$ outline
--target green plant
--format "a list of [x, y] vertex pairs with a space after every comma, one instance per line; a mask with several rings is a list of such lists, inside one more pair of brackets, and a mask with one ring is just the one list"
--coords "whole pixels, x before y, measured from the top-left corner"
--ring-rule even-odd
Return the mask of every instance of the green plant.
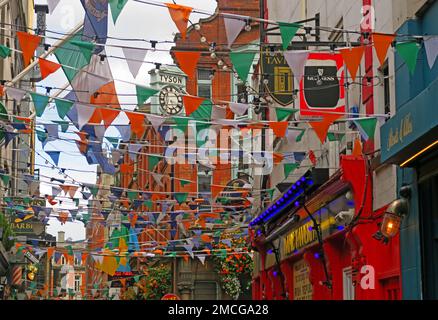
[[169, 267], [162, 264], [162, 265], [148, 269], [148, 273], [146, 275], [146, 292], [143, 297], [147, 300], [160, 300], [163, 296], [171, 291], [171, 281], [172, 277], [171, 275], [171, 271]]
[[4, 214], [0, 213], [0, 227], [3, 231], [2, 241], [3, 245], [8, 252], [14, 245], [15, 241], [13, 238], [14, 234], [11, 226], [7, 218]]

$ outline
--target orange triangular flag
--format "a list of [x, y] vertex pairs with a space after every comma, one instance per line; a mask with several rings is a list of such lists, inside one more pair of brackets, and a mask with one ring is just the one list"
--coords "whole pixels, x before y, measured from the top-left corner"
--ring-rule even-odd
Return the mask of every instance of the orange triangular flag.
[[118, 110], [105, 109], [101, 109], [100, 111], [101, 117], [103, 121], [106, 128], [108, 128], [117, 117], [119, 115], [120, 111]]
[[27, 67], [30, 63], [32, 58], [33, 58], [35, 50], [37, 49], [41, 42], [41, 37], [24, 32], [17, 31], [17, 35], [23, 55], [24, 66]]
[[356, 75], [363, 56], [365, 50], [365, 46], [358, 46], [360, 47], [348, 48], [339, 50], [342, 56], [351, 76], [353, 81], [355, 81]]
[[143, 114], [129, 112], [125, 112], [131, 123], [131, 130], [137, 137], [137, 138], [141, 139], [144, 133], [146, 128], [145, 125], [145, 115]]
[[270, 122], [269, 124], [270, 128], [274, 131], [274, 134], [278, 137], [283, 137], [287, 134], [286, 133], [288, 126], [288, 122], [286, 121], [284, 122]]
[[184, 73], [186, 73], [189, 78], [195, 78], [195, 73], [198, 62], [201, 55], [201, 52], [181, 52], [175, 51], [177, 52], [174, 52], [175, 57], [178, 62], [179, 66]]
[[206, 234], [202, 234], [200, 237], [202, 241], [209, 243], [212, 241], [212, 237], [211, 236]]
[[203, 98], [192, 96], [183, 96], [183, 101], [186, 113], [187, 117], [188, 116], [197, 110], [201, 104], [205, 101], [205, 98]]
[[186, 37], [187, 26], [189, 21], [189, 17], [191, 13], [193, 8], [176, 4], [169, 3], [165, 3], [169, 10], [171, 17], [178, 29], [181, 34], [182, 38], [185, 39]]
[[80, 132], [75, 132], [79, 137], [81, 140], [82, 141], [86, 141], [87, 139], [88, 133], [79, 131]]
[[76, 143], [81, 154], [86, 154], [88, 147], [88, 141], [83, 141], [75, 140]]
[[111, 108], [120, 109], [120, 105], [117, 94], [114, 81], [113, 81], [104, 85], [90, 97], [90, 103], [91, 103], [98, 106], [106, 106]]
[[69, 191], [70, 189], [70, 186], [66, 185], [60, 185], [60, 187], [64, 192], [66, 195]]
[[49, 247], [47, 250], [47, 260], [50, 260], [54, 253], [55, 249], [54, 247]]
[[362, 154], [362, 144], [359, 138], [356, 138], [355, 140], [353, 149], [352, 154], [354, 156], [361, 156]]
[[89, 253], [82, 253], [81, 260], [83, 265], [85, 265], [87, 260], [88, 254]]
[[381, 66], [384, 64], [386, 58], [387, 52], [391, 44], [394, 40], [395, 39], [395, 35], [387, 35], [375, 33], [373, 33], [372, 37], [375, 50]]
[[4, 96], [4, 86], [0, 85], [0, 96]]
[[60, 64], [44, 59], [40, 58], [38, 60], [40, 68], [42, 79], [44, 79], [51, 74], [57, 71], [61, 66]]
[[134, 166], [129, 164], [121, 164], [120, 167], [120, 173], [127, 174], [134, 173]]
[[90, 119], [88, 121], [89, 124], [100, 124], [102, 120], [101, 108], [95, 108], [94, 112]]
[[283, 161], [284, 157], [284, 155], [280, 153], [275, 153], [274, 151], [273, 156], [274, 164], [279, 164]]
[[314, 122], [309, 122], [309, 123], [312, 127], [323, 145], [325, 141], [326, 140], [329, 127], [333, 124], [333, 122], [337, 120], [339, 118], [343, 116], [341, 115], [325, 115], [322, 121]]
[[224, 188], [224, 186], [212, 185], [211, 186], [211, 191], [212, 199], [216, 199], [219, 194]]

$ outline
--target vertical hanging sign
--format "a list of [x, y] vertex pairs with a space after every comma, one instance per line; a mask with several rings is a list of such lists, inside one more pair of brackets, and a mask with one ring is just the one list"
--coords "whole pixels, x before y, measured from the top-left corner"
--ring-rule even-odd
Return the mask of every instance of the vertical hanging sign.
[[345, 112], [345, 98], [344, 75], [344, 63], [341, 54], [325, 53], [311, 53], [306, 64], [303, 78], [300, 84], [300, 115], [306, 117], [319, 117], [330, 114]]

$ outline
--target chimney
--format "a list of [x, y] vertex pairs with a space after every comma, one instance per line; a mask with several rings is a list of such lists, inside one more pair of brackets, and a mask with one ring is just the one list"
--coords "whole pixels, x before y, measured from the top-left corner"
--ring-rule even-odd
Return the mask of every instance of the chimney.
[[60, 243], [64, 243], [65, 241], [65, 232], [63, 231], [59, 231], [58, 233], [58, 237], [57, 242]]

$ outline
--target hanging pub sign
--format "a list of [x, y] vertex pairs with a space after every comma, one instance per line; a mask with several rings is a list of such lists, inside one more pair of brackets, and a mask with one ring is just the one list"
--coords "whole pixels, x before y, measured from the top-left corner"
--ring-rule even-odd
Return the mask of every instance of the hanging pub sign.
[[294, 87], [293, 74], [282, 53], [280, 52], [273, 52], [267, 48], [263, 51], [261, 51], [261, 68], [262, 74], [265, 74], [268, 78], [268, 83], [264, 85], [266, 90], [275, 102], [283, 106], [289, 105], [293, 103], [293, 93]]
[[341, 113], [345, 112], [345, 98], [344, 75], [344, 63], [341, 55], [332, 53], [311, 53], [306, 64], [303, 78], [300, 84], [300, 115], [307, 117], [320, 117], [327, 114], [326, 111]]

